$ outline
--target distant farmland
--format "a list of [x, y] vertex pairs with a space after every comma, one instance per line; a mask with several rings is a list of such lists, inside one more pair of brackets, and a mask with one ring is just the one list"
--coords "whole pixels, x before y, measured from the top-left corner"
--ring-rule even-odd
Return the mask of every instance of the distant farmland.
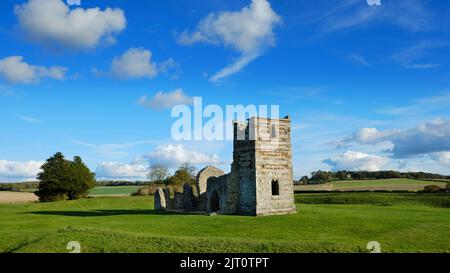
[[422, 190], [425, 186], [430, 185], [437, 185], [445, 188], [446, 182], [441, 181], [425, 180], [403, 179], [385, 179], [383, 180], [358, 180], [336, 181], [331, 183], [311, 185], [298, 185], [294, 186], [294, 191], [377, 191], [381, 190], [390, 191], [417, 191]]
[[101, 187], [96, 187], [89, 191], [89, 195], [92, 196], [128, 196], [137, 191], [142, 186], [99, 186]]

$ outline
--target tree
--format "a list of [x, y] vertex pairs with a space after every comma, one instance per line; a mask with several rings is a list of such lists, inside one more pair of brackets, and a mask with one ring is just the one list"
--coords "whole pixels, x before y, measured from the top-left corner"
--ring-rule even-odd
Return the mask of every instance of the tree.
[[302, 176], [300, 180], [300, 183], [303, 184], [308, 184], [309, 179], [308, 178], [307, 176]]
[[163, 166], [154, 165], [154, 166], [149, 167], [147, 176], [152, 182], [161, 183], [167, 178], [169, 173], [167, 168]]
[[326, 183], [330, 182], [334, 180], [334, 175], [332, 172], [322, 171], [318, 170], [320, 171], [313, 172], [311, 175], [311, 181], [314, 181], [314, 183]]
[[179, 169], [183, 169], [187, 171], [191, 177], [191, 179], [195, 180], [196, 176], [197, 176], [197, 172], [198, 172], [196, 167], [192, 165], [189, 164], [189, 163], [185, 163], [181, 165]]
[[195, 180], [193, 180], [190, 174], [186, 168], [180, 167], [175, 173], [175, 174], [167, 179], [166, 183], [170, 185], [182, 185], [186, 183], [192, 184]]
[[82, 162], [81, 158], [77, 156], [71, 161], [65, 159], [62, 153], [58, 152], [47, 160], [41, 167], [42, 171], [38, 175], [38, 180], [40, 181], [38, 190], [35, 194], [39, 197], [40, 201], [54, 201], [71, 199], [70, 200], [81, 198], [86, 196], [89, 189], [95, 186], [95, 174], [91, 172], [87, 166]]

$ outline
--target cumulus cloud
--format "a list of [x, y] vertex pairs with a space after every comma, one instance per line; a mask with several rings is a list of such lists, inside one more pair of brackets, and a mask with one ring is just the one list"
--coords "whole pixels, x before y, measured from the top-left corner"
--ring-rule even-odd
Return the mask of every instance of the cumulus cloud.
[[348, 151], [343, 154], [324, 160], [324, 164], [325, 163], [333, 167], [333, 169], [338, 170], [366, 171], [377, 171], [384, 167], [389, 161], [388, 158], [375, 155], [368, 154], [360, 152]]
[[185, 94], [181, 88], [175, 90], [170, 92], [165, 92], [161, 91], [157, 93], [151, 98], [149, 98], [145, 95], [141, 97], [138, 101], [139, 104], [145, 107], [150, 107], [150, 108], [159, 110], [172, 108], [173, 106], [183, 104], [188, 105], [193, 103], [193, 97], [189, 97]]
[[431, 157], [441, 165], [445, 167], [446, 167], [450, 168], [450, 151], [446, 151], [446, 152], [433, 153]]
[[119, 57], [114, 58], [111, 65], [111, 70], [114, 75], [119, 78], [154, 78], [157, 74], [157, 69], [155, 64], [151, 60], [152, 55], [151, 51], [140, 48], [132, 48]]
[[155, 77], [160, 73], [164, 73], [173, 68], [177, 68], [178, 64], [171, 58], [161, 63], [152, 62], [152, 52], [143, 48], [130, 48], [124, 53], [120, 56], [114, 58], [111, 64], [111, 74], [115, 77], [121, 79], [129, 79], [146, 78], [150, 79]]
[[241, 70], [252, 61], [263, 54], [265, 49], [275, 44], [274, 31], [275, 26], [279, 24], [281, 18], [272, 8], [270, 4], [267, 0], [252, 0], [251, 4], [237, 12], [225, 11], [217, 13], [211, 13], [199, 22], [195, 30], [191, 31], [186, 30], [181, 33], [178, 38], [178, 43], [185, 45], [191, 45], [197, 43], [207, 43], [229, 47], [241, 54], [232, 64], [227, 66], [212, 76], [209, 80], [218, 81]]
[[67, 68], [60, 66], [54, 66], [48, 67], [31, 65], [25, 62], [22, 56], [11, 56], [1, 59], [0, 60], [0, 78], [9, 83], [14, 84], [30, 84], [37, 83], [42, 80], [47, 78], [59, 80], [63, 80], [66, 76]]
[[102, 180], [112, 179], [135, 180], [141, 180], [146, 178], [147, 170], [147, 166], [140, 164], [129, 164], [117, 162], [103, 162], [97, 166], [96, 171], [96, 175], [97, 179]]
[[347, 143], [354, 142], [361, 144], [375, 144], [387, 141], [391, 142], [394, 145], [390, 151], [394, 157], [399, 158], [442, 152], [446, 151], [450, 151], [450, 119], [437, 119], [421, 124], [415, 128], [380, 131], [375, 128], [363, 128], [354, 134], [354, 136], [343, 141]]
[[196, 164], [215, 164], [219, 163], [219, 158], [216, 154], [212, 155], [209, 155], [193, 150], [186, 149], [182, 144], [174, 145], [171, 144], [167, 145], [163, 145], [159, 146], [152, 152], [148, 155], [144, 156], [144, 159], [147, 159], [151, 165], [161, 165], [169, 167], [177, 167], [182, 164], [187, 163], [195, 165]]
[[103, 162], [96, 167], [96, 177], [100, 180], [118, 179], [129, 180], [141, 180], [146, 179], [149, 166], [163, 166], [169, 168], [174, 169], [185, 163], [194, 165], [199, 164], [205, 165], [208, 164], [220, 163], [217, 155], [208, 155], [194, 150], [186, 149], [182, 144], [176, 145], [169, 144], [167, 145], [162, 145], [157, 147], [149, 154], [133, 159], [133, 161], [129, 163], [113, 162]]
[[119, 8], [100, 10], [98, 7], [94, 8], [84, 9], [79, 7], [72, 9], [61, 0], [31, 0], [21, 5], [15, 6], [15, 13], [19, 21], [19, 25], [29, 38], [40, 43], [52, 46], [58, 46], [62, 48], [85, 49], [91, 49], [96, 47], [102, 42], [110, 44], [115, 42], [116, 35], [126, 28], [126, 19], [123, 11]]
[[0, 160], [0, 181], [6, 182], [11, 181], [22, 181], [35, 180], [38, 173], [40, 172], [40, 167], [45, 163], [42, 161], [23, 161], [25, 162], [16, 161]]

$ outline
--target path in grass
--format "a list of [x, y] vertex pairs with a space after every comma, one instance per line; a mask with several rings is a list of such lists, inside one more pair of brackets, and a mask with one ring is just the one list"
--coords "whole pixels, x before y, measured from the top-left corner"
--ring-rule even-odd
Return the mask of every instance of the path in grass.
[[[297, 204], [298, 213], [293, 215], [260, 217], [232, 216], [207, 216], [156, 212], [152, 210], [153, 200], [148, 197], [125, 197], [121, 198], [103, 197], [64, 202], [0, 205], [0, 252], [67, 252], [66, 245], [69, 241], [79, 241], [83, 252], [346, 252], [365, 251], [367, 242], [375, 240], [380, 242], [383, 251], [408, 252], [450, 252], [449, 244], [450, 232], [450, 209], [433, 207], [424, 203], [396, 202], [392, 205], [384, 204], [314, 204]], [[296, 199], [307, 197], [300, 194]]]

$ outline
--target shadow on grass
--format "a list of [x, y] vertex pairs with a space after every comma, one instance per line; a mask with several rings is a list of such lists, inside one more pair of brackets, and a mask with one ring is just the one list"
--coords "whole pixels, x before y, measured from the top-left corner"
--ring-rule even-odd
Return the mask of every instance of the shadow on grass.
[[201, 215], [199, 214], [184, 212], [173, 212], [157, 210], [92, 210], [90, 211], [36, 211], [24, 213], [24, 214], [47, 215], [67, 216], [78, 217], [98, 217], [109, 216], [130, 215], [160, 215], [164, 216], [173, 215]]

